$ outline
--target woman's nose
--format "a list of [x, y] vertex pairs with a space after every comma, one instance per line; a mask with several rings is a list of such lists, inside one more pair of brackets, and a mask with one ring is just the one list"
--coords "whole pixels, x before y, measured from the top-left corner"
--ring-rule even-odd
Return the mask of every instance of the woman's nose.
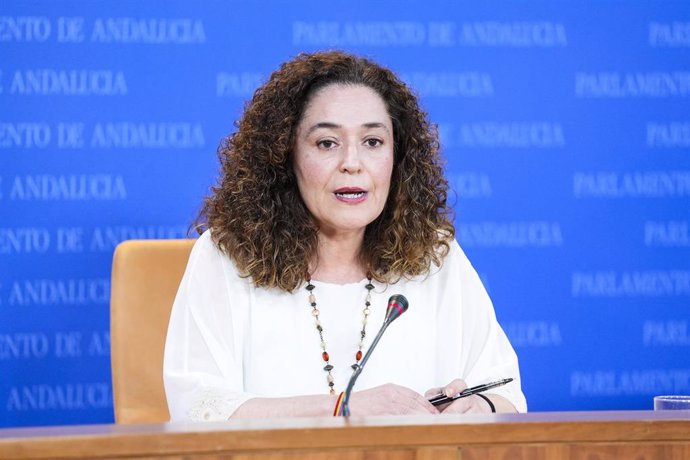
[[361, 161], [359, 148], [356, 143], [348, 143], [343, 150], [343, 156], [340, 168], [341, 172], [356, 173], [361, 170]]

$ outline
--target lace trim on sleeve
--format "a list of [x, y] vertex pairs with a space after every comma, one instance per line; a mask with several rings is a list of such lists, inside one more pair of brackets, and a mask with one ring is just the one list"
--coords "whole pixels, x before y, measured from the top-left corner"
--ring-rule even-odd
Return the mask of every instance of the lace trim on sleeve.
[[220, 421], [228, 420], [241, 404], [243, 404], [246, 400], [251, 398], [251, 395], [243, 393], [230, 393], [211, 388], [205, 388], [199, 395], [195, 403], [188, 411], [187, 415], [191, 421], [199, 422]]

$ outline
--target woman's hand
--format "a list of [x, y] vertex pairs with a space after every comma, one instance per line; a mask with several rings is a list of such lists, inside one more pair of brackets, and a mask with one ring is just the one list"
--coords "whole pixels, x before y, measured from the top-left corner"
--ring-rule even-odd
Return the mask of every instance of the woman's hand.
[[438, 414], [439, 410], [435, 407], [423, 396], [408, 388], [393, 384], [387, 384], [358, 392], [352, 394], [349, 402], [350, 410], [352, 415], [393, 415], [416, 414]]
[[[492, 413], [491, 408], [485, 400], [475, 394], [471, 396], [457, 399], [453, 402], [437, 406], [436, 407], [440, 412], [445, 414], [470, 413]], [[467, 388], [466, 382], [461, 379], [456, 379], [444, 387], [438, 388], [432, 388], [425, 393], [425, 398], [431, 398], [440, 394], [443, 394], [449, 397], [456, 395]]]

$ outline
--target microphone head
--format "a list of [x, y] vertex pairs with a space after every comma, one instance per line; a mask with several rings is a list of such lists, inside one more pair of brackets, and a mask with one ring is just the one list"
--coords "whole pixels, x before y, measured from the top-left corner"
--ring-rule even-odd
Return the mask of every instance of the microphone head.
[[403, 295], [399, 294], [395, 294], [390, 297], [388, 303], [386, 315], [384, 323], [389, 323], [396, 319], [408, 309], [409, 304], [407, 299]]

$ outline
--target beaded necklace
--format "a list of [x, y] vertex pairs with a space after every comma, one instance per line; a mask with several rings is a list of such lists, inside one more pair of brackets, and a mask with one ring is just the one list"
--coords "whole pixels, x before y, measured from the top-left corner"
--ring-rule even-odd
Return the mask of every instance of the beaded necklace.
[[[309, 302], [312, 308], [312, 315], [315, 319], [315, 326], [319, 335], [322, 352], [322, 359], [326, 364], [323, 369], [327, 374], [326, 378], [330, 394], [335, 396], [334, 383], [334, 378], [332, 374], [334, 367], [330, 362], [330, 357], [326, 349], [326, 345], [323, 335], [323, 328], [320, 322], [319, 317], [320, 312], [317, 308], [316, 298], [313, 291], [315, 287], [311, 282], [310, 276], [308, 276], [306, 289], [309, 293]], [[365, 300], [365, 306], [362, 312], [363, 313], [362, 328], [360, 332], [360, 339], [358, 343], [358, 348], [355, 354], [355, 363], [351, 366], [354, 372], [359, 366], [359, 363], [362, 358], [362, 350], [366, 333], [366, 327], [368, 320], [368, 316], [370, 312], [371, 298], [371, 292], [375, 286], [371, 283], [372, 279], [368, 274], [367, 278], [368, 282], [365, 286], [367, 293]]]

